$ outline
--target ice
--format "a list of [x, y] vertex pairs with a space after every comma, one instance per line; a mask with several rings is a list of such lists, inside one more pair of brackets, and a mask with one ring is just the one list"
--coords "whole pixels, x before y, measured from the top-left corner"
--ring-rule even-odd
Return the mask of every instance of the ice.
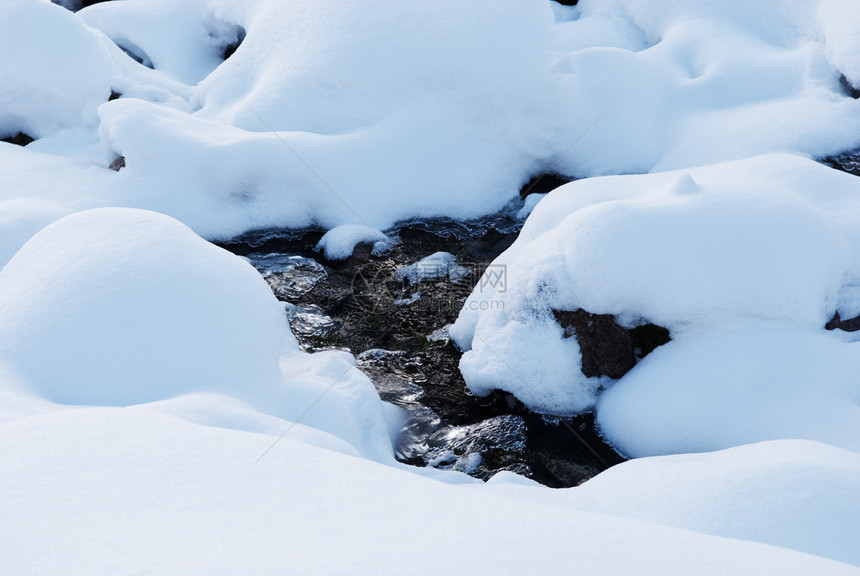
[[284, 300], [291, 300], [296, 299], [309, 292], [320, 282], [326, 278], [327, 274], [324, 267], [313, 259], [295, 255], [273, 254], [254, 254], [247, 256], [250, 263], [261, 273], [272, 289], [276, 296]]
[[412, 264], [398, 268], [395, 273], [396, 280], [406, 281], [410, 284], [415, 285], [426, 280], [437, 280], [448, 279], [455, 284], [469, 275], [471, 271], [457, 264], [456, 259], [452, 254], [445, 252], [436, 252]]

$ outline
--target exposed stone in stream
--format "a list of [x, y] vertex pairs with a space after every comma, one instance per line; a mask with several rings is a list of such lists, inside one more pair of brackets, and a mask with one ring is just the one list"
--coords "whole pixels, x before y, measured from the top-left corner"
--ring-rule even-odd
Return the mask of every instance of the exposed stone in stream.
[[35, 140], [34, 138], [22, 132], [18, 132], [17, 134], [1, 138], [2, 141], [20, 146], [26, 146]]
[[847, 332], [855, 332], [860, 330], [860, 316], [846, 319], [842, 319], [837, 311], [825, 327], [828, 330], [841, 330]]
[[[461, 352], [448, 339], [445, 327], [455, 320], [464, 302], [488, 264], [512, 243], [522, 223], [514, 218], [515, 209], [479, 221], [461, 222], [445, 219], [411, 221], [388, 233], [399, 240], [386, 254], [372, 255], [370, 245], [358, 245], [350, 258], [342, 261], [329, 261], [314, 248], [324, 232], [313, 229], [295, 231], [273, 230], [250, 233], [221, 245], [247, 258], [258, 268], [290, 314], [293, 330], [303, 348], [310, 351], [333, 348], [346, 349], [356, 355], [358, 367], [368, 374], [384, 400], [403, 409], [405, 419], [396, 451], [398, 459], [413, 464], [458, 469], [485, 480], [500, 470], [511, 470], [553, 487], [575, 486], [623, 459], [598, 436], [591, 413], [572, 418], [552, 418], [533, 413], [511, 395], [498, 391], [484, 398], [470, 394], [458, 369]], [[456, 275], [440, 275], [412, 283], [399, 270], [437, 252], [451, 253], [461, 268]]]
[[126, 166], [125, 161], [125, 156], [119, 156], [110, 163], [109, 168], [117, 172]]
[[847, 78], [844, 74], [841, 74], [839, 79], [840, 85], [844, 91], [846, 95], [854, 99], [860, 99], [860, 89], [856, 88]]
[[575, 311], [552, 311], [564, 330], [564, 337], [576, 337], [582, 354], [582, 373], [588, 377], [607, 376], [614, 379], [621, 378], [635, 365], [637, 361], [658, 347], [670, 341], [670, 332], [665, 328], [649, 323], [631, 328], [622, 327], [612, 315], [598, 315], [579, 309]]
[[820, 160], [821, 162], [833, 168], [856, 176], [860, 176], [860, 149], [848, 151], [839, 154], [826, 157]]
[[529, 195], [534, 193], [541, 194], [547, 193], [563, 185], [572, 181], [574, 179], [553, 173], [544, 173], [533, 177], [524, 185], [520, 191], [520, 198], [523, 199]]

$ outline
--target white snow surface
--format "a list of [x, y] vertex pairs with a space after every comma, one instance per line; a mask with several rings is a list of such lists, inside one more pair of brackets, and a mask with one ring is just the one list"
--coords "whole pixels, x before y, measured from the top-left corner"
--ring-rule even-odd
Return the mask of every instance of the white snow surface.
[[412, 264], [398, 268], [395, 273], [395, 277], [401, 281], [406, 281], [414, 285], [424, 280], [430, 280], [449, 279], [453, 282], [457, 282], [469, 274], [469, 270], [462, 266], [458, 265], [455, 256], [447, 252], [440, 251], [432, 254]]
[[[45, 0], [3, 0], [0, 6], [0, 138], [23, 132], [38, 139], [25, 148], [0, 144], [0, 572], [37, 574], [436, 573], [444, 571], [509, 574], [544, 573], [634, 574], [857, 574], [859, 393], [857, 337], [822, 329], [835, 311], [848, 318], [860, 311], [860, 181], [811, 160], [860, 146], [860, 103], [839, 80], [860, 89], [860, 18], [852, 0], [582, 0], [573, 9], [538, 0], [355, 3], [344, 0], [130, 0], [100, 3], [75, 13]], [[471, 218], [501, 210], [531, 177], [545, 171], [581, 179], [522, 206], [529, 217], [517, 242], [491, 265], [449, 332], [465, 351], [460, 369], [474, 393], [507, 389], [536, 411], [569, 414], [595, 408], [602, 434], [627, 456], [655, 456], [617, 466], [576, 489], [552, 491], [505, 472], [486, 485], [459, 473], [414, 469], [394, 462], [391, 441], [404, 416], [380, 398], [347, 352], [301, 353], [279, 304], [250, 264], [206, 242], [266, 227], [320, 227], [329, 231], [319, 245], [329, 258], [345, 258], [359, 241], [385, 248], [392, 224], [415, 217]], [[582, 376], [578, 343], [564, 336], [551, 311], [581, 308], [633, 325], [647, 320], [670, 328], [673, 341], [653, 352], [618, 382]], [[245, 33], [243, 42], [228, 60], [219, 55]], [[108, 166], [121, 155], [126, 166], [116, 173]]]
[[[74, 14], [45, 0], [8, 0], [0, 17], [4, 45], [0, 82], [2, 132], [24, 131], [40, 137], [25, 165], [40, 164], [36, 174], [21, 170], [0, 184], [0, 203], [15, 203], [9, 222], [1, 222], [4, 263], [27, 238], [57, 217], [85, 207], [120, 205], [157, 210], [178, 218], [204, 237], [222, 239], [253, 228], [358, 225], [384, 230], [403, 218], [440, 216], [467, 218], [500, 210], [532, 175], [544, 170], [582, 176], [664, 170], [737, 159], [773, 151], [823, 155], [860, 145], [860, 103], [847, 95], [838, 78], [858, 85], [860, 53], [850, 1], [728, 1], [584, 0], [573, 9], [553, 8], [544, 0], [445, 1], [415, 6], [389, 0], [371, 3], [261, 0], [130, 0], [99, 3]], [[235, 54], [221, 63], [219, 54], [245, 30], [247, 34]], [[99, 175], [118, 154], [127, 159], [120, 174]], [[0, 145], [0, 163], [20, 162], [11, 146]], [[117, 44], [143, 58], [155, 68], [144, 68], [122, 52]], [[105, 103], [111, 89], [123, 97]]]
[[579, 369], [580, 351], [575, 338], [565, 338], [551, 311], [584, 309], [595, 314], [612, 314], [628, 326], [647, 321], [669, 328], [674, 342], [657, 351], [606, 392], [597, 418], [607, 436], [631, 456], [722, 448], [746, 442], [788, 437], [816, 439], [860, 451], [854, 344], [822, 329], [839, 305], [844, 311], [854, 303], [860, 270], [860, 180], [798, 156], [768, 155], [740, 161], [674, 172], [589, 179], [568, 184], [552, 192], [536, 206], [515, 243], [490, 268], [507, 272], [503, 287], [481, 282], [467, 301], [450, 334], [466, 352], [460, 365], [470, 389], [482, 395], [494, 388], [506, 389], [537, 410], [569, 414], [593, 407], [601, 387], [612, 385], [607, 379], [586, 378]]
[[77, 17], [61, 7], [45, 2], [30, 0], [4, 0], [0, 18], [0, 84], [0, 137], [13, 136], [21, 131], [33, 137], [43, 137], [63, 129], [81, 126], [96, 127], [98, 120], [96, 113], [97, 106], [106, 101], [110, 93], [111, 70], [108, 52], [100, 40], [98, 33], [88, 27]]
[[860, 468], [860, 458], [857, 454], [815, 442], [799, 440], [780, 440], [747, 445], [716, 452], [641, 458], [615, 466], [574, 489], [560, 490], [543, 490], [538, 487], [491, 480], [488, 486], [493, 493], [514, 497], [527, 495], [549, 505], [614, 515], [684, 528], [704, 533], [765, 543], [799, 550], [860, 566], [856, 537], [860, 524]]
[[333, 352], [310, 356], [301, 352], [289, 329], [283, 309], [259, 274], [246, 261], [208, 243], [176, 220], [158, 213], [122, 208], [106, 208], [80, 212], [61, 219], [39, 233], [0, 271], [0, 362], [14, 374], [8, 395], [26, 392], [35, 397], [65, 405], [103, 405], [126, 406], [199, 393], [230, 397], [264, 413], [328, 430], [368, 457], [386, 460], [392, 457], [380, 400], [371, 382], [356, 369], [351, 355]]
[[[152, 404], [126, 408], [106, 407], [81, 408], [0, 423], [0, 472], [5, 482], [0, 497], [0, 555], [8, 573], [49, 574], [130, 574], [143, 572], [169, 574], [281, 574], [285, 571], [306, 574], [438, 574], [440, 569], [478, 573], [520, 574], [532, 571], [537, 557], [544, 574], [567, 574], [574, 570], [590, 574], [705, 574], [856, 575], [857, 567], [763, 544], [696, 533], [689, 530], [557, 506], [550, 489], [508, 485], [519, 494], [493, 493], [504, 486], [456, 486], [309, 444], [291, 433], [255, 465], [255, 460], [277, 435], [277, 425], [251, 431], [188, 421]], [[439, 553], [430, 561], [415, 547]]]

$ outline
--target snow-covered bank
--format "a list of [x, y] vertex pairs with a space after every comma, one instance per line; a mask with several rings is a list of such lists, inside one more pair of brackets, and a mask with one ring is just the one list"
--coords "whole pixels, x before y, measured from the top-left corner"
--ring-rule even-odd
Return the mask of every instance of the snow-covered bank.
[[[441, 0], [435, 3], [329, 0], [132, 0], [105, 2], [74, 13], [43, 0], [3, 0], [0, 4], [0, 139], [0, 232], [0, 573], [414, 573], [857, 574], [860, 341], [853, 335], [823, 328], [835, 313], [846, 319], [860, 314], [860, 181], [813, 160], [860, 146], [860, 44], [853, 0], [584, 0], [571, 9], [540, 0]], [[594, 409], [601, 432], [628, 457], [729, 448], [718, 453], [652, 457], [620, 466], [577, 489], [552, 491], [506, 472], [484, 485], [463, 474], [408, 467], [393, 460], [392, 441], [407, 420], [384, 403], [347, 351], [301, 352], [282, 308], [250, 264], [206, 242], [266, 227], [312, 228], [327, 258], [347, 258], [358, 241], [396, 251], [383, 232], [396, 222], [437, 216], [463, 219], [498, 212], [539, 172], [581, 179], [523, 206], [531, 214], [518, 241], [490, 267], [449, 333], [465, 349], [461, 370], [474, 393], [508, 390], [537, 411], [567, 414]], [[615, 319], [621, 332], [646, 322], [672, 337], [618, 380], [585, 374], [573, 316], [582, 311]], [[425, 260], [386, 262], [393, 279], [409, 283], [410, 297], [387, 299], [403, 308], [435, 297], [424, 285], [465, 279], [455, 249], [439, 244]], [[452, 465], [474, 471], [482, 453], [464, 443], [442, 445]], [[336, 306], [356, 305], [355, 285], [342, 273]], [[520, 450], [527, 450], [522, 420], [509, 419]], [[302, 289], [313, 290], [326, 271], [317, 262]], [[294, 311], [334, 326], [323, 309]], [[459, 295], [442, 289], [435, 302], [460, 305]], [[463, 424], [440, 434], [477, 435], [477, 427]], [[391, 330], [398, 337], [426, 321]], [[526, 413], [512, 398], [494, 397]]]
[[279, 574], [285, 571], [306, 574], [434, 574], [447, 570], [476, 573], [517, 574], [532, 572], [538, 557], [542, 574], [705, 574], [856, 575], [859, 568], [762, 544], [694, 533], [686, 530], [573, 509], [540, 501], [548, 489], [521, 490], [517, 495], [496, 495], [486, 486], [456, 486], [309, 445], [291, 434], [254, 466], [254, 459], [273, 441], [273, 435], [188, 422], [148, 405], [130, 408], [84, 408], [0, 424], [0, 472], [5, 482], [0, 498], [0, 520], [4, 533], [0, 550], [6, 572], [36, 574], [128, 574], [144, 572], [167, 574]]
[[[0, 502], [0, 558], [9, 573], [194, 573], [279, 572], [286, 566], [301, 573], [434, 573], [447, 564], [474, 571], [521, 573], [540, 555], [547, 573], [563, 573], [573, 566], [597, 575], [629, 572], [661, 574], [708, 573], [854, 574], [857, 569], [787, 550], [661, 526], [674, 521], [659, 516], [654, 524], [576, 510], [575, 491], [561, 508], [549, 501], [545, 488], [505, 496], [479, 484], [460, 474], [427, 470], [424, 477], [394, 463], [380, 400], [367, 379], [340, 353], [302, 354], [288, 330], [283, 312], [260, 276], [243, 260], [209, 244], [168, 216], [137, 210], [114, 208], [86, 211], [61, 219], [35, 236], [0, 273], [0, 476], [5, 480]], [[444, 553], [431, 562], [416, 553], [415, 543]], [[803, 536], [782, 545], [807, 550]], [[645, 514], [634, 507], [621, 515]]]
[[[857, 404], [858, 343], [823, 328], [837, 310], [847, 317], [857, 314], [856, 297], [860, 273], [860, 179], [796, 156], [770, 155], [742, 161], [675, 172], [590, 179], [571, 183], [549, 194], [534, 210], [514, 245], [493, 263], [507, 272], [504, 286], [479, 283], [450, 333], [466, 351], [460, 365], [468, 384], [477, 394], [504, 388], [540, 412], [569, 413], [592, 408], [602, 388], [610, 387], [598, 407], [598, 421], [608, 437], [630, 456], [714, 449], [776, 438], [809, 438], [860, 451], [860, 409]], [[650, 322], [669, 328], [673, 342], [655, 351], [615, 385], [607, 377], [586, 377], [581, 370], [581, 352], [576, 338], [567, 338], [551, 311], [579, 309], [616, 316], [623, 325]], [[469, 303], [499, 301], [492, 309]]]
[[[0, 360], [15, 376], [15, 390], [62, 405], [87, 404], [125, 406], [202, 393], [228, 397], [264, 413], [305, 423], [332, 433], [368, 457], [391, 461], [392, 452], [378, 395], [369, 380], [355, 368], [352, 356], [336, 351], [310, 356], [300, 352], [287, 324], [282, 304], [277, 302], [265, 281], [247, 262], [204, 241], [175, 219], [156, 213], [131, 209], [109, 208], [79, 212], [56, 222], [31, 239], [0, 273]], [[19, 417], [26, 416], [29, 403], [25, 397]], [[7, 403], [4, 411], [14, 418], [14, 404]]]
[[[822, 156], [860, 145], [860, 102], [851, 98], [839, 77], [856, 86], [859, 43], [848, 33], [851, 5], [837, 2], [657, 2], [641, 0], [583, 1], [576, 8], [551, 10], [548, 2], [445, 2], [417, 7], [390, 1], [359, 6], [346, 2], [195, 0], [178, 5], [164, 0], [105, 1], [74, 14], [41, 0], [11, 0], [0, 22], [10, 69], [0, 82], [6, 105], [0, 117], [0, 131], [9, 136], [21, 131], [42, 138], [27, 148], [46, 153], [23, 160], [40, 173], [19, 173], [0, 184], [0, 199], [7, 208], [1, 261], [7, 260], [24, 239], [58, 216], [85, 207], [120, 205], [152, 209], [174, 216], [211, 240], [267, 226], [362, 225], [382, 229], [411, 216], [467, 218], [499, 210], [534, 173], [548, 170], [578, 176], [651, 171], [724, 161], [776, 150]], [[11, 146], [0, 145], [0, 163], [20, 162]], [[115, 175], [105, 168], [121, 154], [127, 166]], [[86, 74], [66, 74], [85, 60]], [[61, 49], [50, 51], [52, 38], [64, 38]], [[118, 46], [154, 68], [134, 62]], [[224, 62], [225, 49], [242, 43]], [[123, 97], [106, 103], [112, 89]], [[62, 157], [75, 157], [78, 166], [69, 166]]]

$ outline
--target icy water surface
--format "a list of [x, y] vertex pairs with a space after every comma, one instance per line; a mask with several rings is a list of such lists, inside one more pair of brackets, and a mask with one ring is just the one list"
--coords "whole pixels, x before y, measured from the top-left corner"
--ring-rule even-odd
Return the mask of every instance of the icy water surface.
[[360, 245], [346, 261], [329, 261], [314, 249], [323, 232], [319, 230], [270, 230], [251, 233], [222, 245], [247, 259], [259, 270], [279, 299], [283, 301], [294, 333], [304, 350], [345, 349], [356, 355], [357, 366], [371, 378], [383, 400], [401, 408], [404, 417], [395, 451], [398, 459], [414, 465], [456, 469], [485, 480], [501, 470], [510, 470], [555, 487], [577, 485], [622, 459], [595, 433], [591, 414], [569, 419], [547, 418], [529, 411], [512, 396], [498, 391], [485, 399], [469, 394], [458, 368], [460, 354], [446, 333], [470, 292], [492, 260], [513, 242], [523, 222], [522, 201], [489, 218], [462, 222], [447, 219], [411, 220], [386, 233], [397, 241], [388, 253], [373, 256], [369, 246]]

